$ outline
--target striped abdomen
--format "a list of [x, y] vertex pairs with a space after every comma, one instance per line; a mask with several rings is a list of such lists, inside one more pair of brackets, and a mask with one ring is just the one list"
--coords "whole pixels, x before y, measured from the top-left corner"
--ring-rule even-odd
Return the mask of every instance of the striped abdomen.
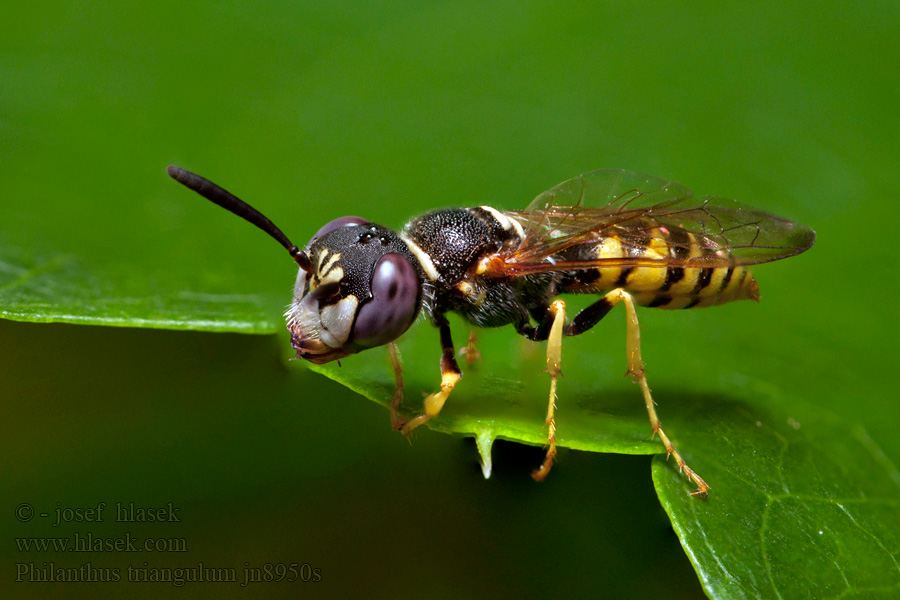
[[[670, 309], [702, 307], [743, 299], [759, 300], [758, 286], [748, 268], [742, 266], [714, 267], [682, 267], [670, 264], [669, 266], [621, 266], [594, 268], [576, 272], [563, 281], [563, 291], [582, 293], [598, 293], [621, 288], [632, 294], [639, 305]], [[647, 261], [673, 259], [677, 261], [700, 257], [711, 251], [699, 245], [693, 234], [675, 228], [655, 228], [643, 237], [630, 232], [625, 236], [609, 235], [589, 244], [581, 244], [565, 251], [567, 259], [591, 260], [596, 259], [642, 259]]]

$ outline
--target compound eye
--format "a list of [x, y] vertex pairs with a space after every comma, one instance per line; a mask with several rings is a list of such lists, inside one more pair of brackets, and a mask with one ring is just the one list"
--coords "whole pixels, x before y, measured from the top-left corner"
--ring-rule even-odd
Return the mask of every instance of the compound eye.
[[363, 305], [359, 311], [353, 330], [353, 338], [356, 343], [365, 347], [373, 347], [383, 345], [396, 339], [409, 328], [416, 316], [420, 291], [420, 282], [416, 270], [406, 257], [397, 253], [390, 253], [381, 257], [375, 265], [371, 285], [372, 299]]
[[310, 244], [316, 239], [340, 228], [348, 226], [368, 224], [369, 221], [360, 217], [354, 216], [345, 216], [330, 221], [319, 229], [310, 240]]

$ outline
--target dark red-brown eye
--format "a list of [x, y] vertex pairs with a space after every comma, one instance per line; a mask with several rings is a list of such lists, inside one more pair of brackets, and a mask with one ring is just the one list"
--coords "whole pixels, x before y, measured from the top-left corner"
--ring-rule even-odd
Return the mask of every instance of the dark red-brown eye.
[[353, 339], [356, 344], [366, 347], [380, 346], [396, 339], [410, 327], [416, 316], [420, 291], [420, 283], [417, 271], [406, 257], [398, 253], [389, 253], [379, 259], [374, 268], [371, 285], [372, 298], [360, 308], [353, 330]]
[[360, 217], [354, 216], [345, 216], [332, 220], [320, 228], [311, 239], [310, 243], [316, 239], [339, 228], [355, 225], [361, 225], [369, 223], [369, 221]]

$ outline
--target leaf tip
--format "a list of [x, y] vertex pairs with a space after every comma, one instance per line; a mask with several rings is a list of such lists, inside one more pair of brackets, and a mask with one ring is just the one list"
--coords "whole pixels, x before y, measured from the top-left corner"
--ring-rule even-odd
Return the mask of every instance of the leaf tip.
[[481, 458], [481, 465], [483, 474], [485, 479], [489, 479], [492, 471], [492, 463], [491, 452], [493, 443], [495, 439], [495, 432], [491, 429], [481, 428], [476, 431], [476, 443], [479, 454]]

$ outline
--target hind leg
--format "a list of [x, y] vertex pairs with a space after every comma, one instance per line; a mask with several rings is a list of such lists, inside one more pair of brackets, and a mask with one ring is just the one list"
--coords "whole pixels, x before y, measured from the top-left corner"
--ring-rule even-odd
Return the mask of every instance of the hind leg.
[[669, 456], [673, 456], [679, 469], [697, 485], [697, 490], [691, 494], [705, 496], [710, 488], [706, 482], [687, 465], [662, 428], [645, 375], [640, 346], [640, 330], [633, 297], [623, 289], [617, 289], [608, 293], [595, 303], [587, 307], [576, 316], [566, 329], [565, 334], [570, 336], [579, 334], [591, 328], [619, 302], [624, 302], [627, 316], [626, 321], [626, 347], [628, 372], [640, 387], [643, 394], [646, 408], [650, 419], [652, 435], [658, 434]]

